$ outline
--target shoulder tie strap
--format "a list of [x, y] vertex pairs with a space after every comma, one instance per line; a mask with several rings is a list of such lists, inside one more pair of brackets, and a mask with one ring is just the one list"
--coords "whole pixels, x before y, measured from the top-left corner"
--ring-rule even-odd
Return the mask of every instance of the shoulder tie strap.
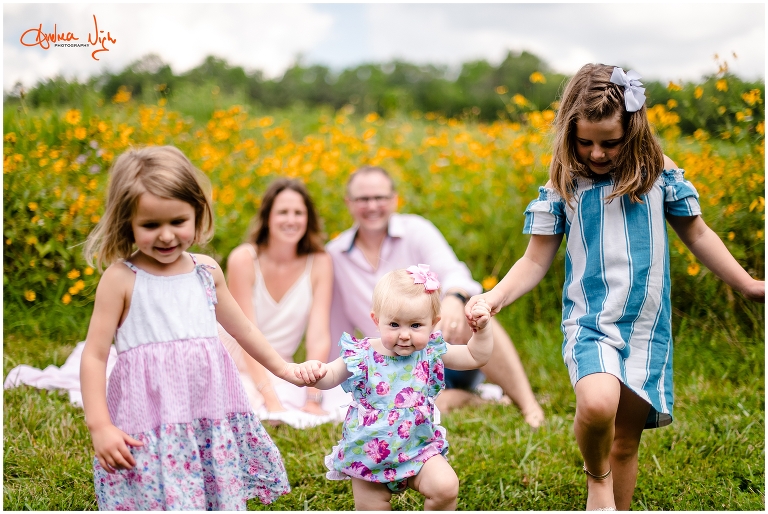
[[133, 264], [127, 261], [121, 261], [135, 274], [137, 274], [138, 268]]
[[212, 275], [209, 270], [216, 269], [215, 266], [204, 264], [198, 264], [193, 254], [190, 254], [195, 264], [195, 271], [205, 290], [210, 310], [215, 310], [215, 306], [218, 302], [216, 294], [215, 283]]

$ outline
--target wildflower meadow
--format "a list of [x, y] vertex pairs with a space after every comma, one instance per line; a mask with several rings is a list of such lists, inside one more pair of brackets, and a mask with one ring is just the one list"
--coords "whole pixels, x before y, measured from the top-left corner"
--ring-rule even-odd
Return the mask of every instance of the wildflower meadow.
[[[353, 223], [343, 203], [345, 181], [351, 171], [363, 164], [384, 166], [396, 179], [401, 211], [422, 214], [434, 223], [486, 290], [494, 286], [524, 251], [529, 237], [522, 234], [524, 208], [547, 180], [555, 105], [541, 111], [523, 96], [499, 85], [495, 94], [509, 116], [482, 122], [470, 112], [454, 119], [435, 112], [396, 112], [385, 116], [353, 107], [258, 109], [222, 94], [216, 87], [199, 90], [194, 98], [174, 99], [158, 94], [156, 101], [137, 100], [123, 87], [108, 101], [84, 106], [33, 108], [22, 102], [4, 110], [3, 161], [3, 375], [16, 365], [60, 366], [76, 343], [84, 339], [100, 271], [87, 265], [82, 254], [83, 243], [103, 212], [110, 165], [127, 148], [146, 145], [176, 145], [212, 180], [216, 230], [214, 240], [199, 250], [225, 265], [228, 253], [242, 242], [263, 190], [274, 179], [285, 175], [304, 181], [316, 202], [326, 236], [332, 238]], [[765, 510], [764, 307], [747, 302], [705, 269], [669, 229], [675, 345], [675, 421], [670, 427], [649, 431], [642, 440], [635, 510]], [[461, 479], [460, 510], [582, 510], [586, 500], [579, 453], [571, 433], [575, 400], [560, 354], [560, 308], [564, 252], [562, 248], [543, 283], [499, 316], [515, 341], [548, 420], [540, 430], [532, 433], [514, 408], [494, 403], [445, 416], [453, 466]], [[752, 276], [763, 278], [765, 265], [765, 160], [763, 91], [736, 90], [725, 75], [714, 87], [669, 85], [666, 102], [649, 107], [649, 116], [666, 154], [682, 167], [701, 195], [703, 217]], [[81, 411], [63, 395], [24, 387], [4, 391], [4, 509], [95, 510], [91, 469], [92, 449]], [[285, 459], [293, 492], [269, 508], [286, 510], [347, 510], [353, 507], [350, 483], [325, 481], [322, 459], [341, 434], [339, 424], [298, 431], [286, 426], [267, 427]], [[686, 107], [707, 116], [696, 130], [682, 130], [680, 110]], [[395, 510], [421, 509], [418, 495], [406, 493], [393, 501]], [[710, 117], [727, 113], [730, 125], [707, 124]], [[534, 84], [545, 79], [540, 73], [529, 78]], [[253, 501], [250, 508], [267, 508]]]

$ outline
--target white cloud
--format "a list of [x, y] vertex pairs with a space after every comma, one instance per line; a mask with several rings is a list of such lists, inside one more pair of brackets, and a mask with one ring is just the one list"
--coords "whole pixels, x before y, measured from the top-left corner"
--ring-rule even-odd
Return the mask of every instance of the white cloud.
[[[200, 64], [205, 56], [215, 55], [248, 70], [260, 69], [269, 77], [279, 76], [300, 54], [312, 56], [313, 61], [343, 67], [398, 58], [412, 62], [455, 65], [481, 58], [497, 64], [509, 51], [530, 50], [561, 73], [572, 73], [588, 61], [632, 66], [648, 79], [673, 80], [696, 80], [716, 70], [713, 54], [724, 56], [734, 72], [751, 79], [765, 77], [765, 6], [761, 4], [526, 4], [504, 3], [482, 4], [263, 4], [175, 4], [4, 4], [3, 87], [8, 90], [18, 79], [30, 86], [40, 78], [60, 74], [83, 79], [107, 70], [116, 71], [146, 54], [155, 52], [179, 74]], [[43, 49], [24, 47], [18, 41], [23, 30], [43, 24], [44, 31], [73, 31], [85, 42], [93, 27], [92, 14], [98, 15], [99, 27], [118, 39], [97, 63], [90, 56], [92, 49], [70, 48]]]

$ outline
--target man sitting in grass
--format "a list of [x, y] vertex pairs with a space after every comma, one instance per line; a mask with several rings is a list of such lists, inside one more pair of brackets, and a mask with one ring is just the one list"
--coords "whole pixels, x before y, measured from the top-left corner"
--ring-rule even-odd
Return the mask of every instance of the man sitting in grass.
[[[464, 315], [464, 305], [469, 297], [482, 291], [480, 284], [473, 280], [467, 266], [458, 259], [440, 232], [432, 223], [418, 215], [396, 213], [398, 200], [393, 181], [387, 171], [379, 167], [362, 167], [354, 172], [347, 181], [345, 202], [356, 224], [328, 243], [326, 249], [332, 258], [334, 267], [334, 291], [331, 312], [331, 338], [338, 341], [344, 331], [354, 335], [356, 329], [365, 334], [376, 334], [376, 328], [370, 317], [372, 292], [377, 281], [387, 272], [417, 263], [428, 264], [441, 278], [444, 293], [441, 309], [442, 319], [437, 328], [441, 330], [446, 341], [452, 344], [466, 344], [472, 333]], [[544, 421], [544, 413], [534, 396], [519, 357], [510, 338], [495, 318], [491, 320], [495, 343], [490, 362], [480, 370], [458, 371], [445, 369], [446, 388], [435, 401], [442, 413], [464, 405], [477, 404], [481, 400], [475, 391], [485, 378], [500, 386], [506, 395], [516, 404], [531, 427], [536, 428]], [[333, 346], [330, 360], [338, 357], [338, 347]]]

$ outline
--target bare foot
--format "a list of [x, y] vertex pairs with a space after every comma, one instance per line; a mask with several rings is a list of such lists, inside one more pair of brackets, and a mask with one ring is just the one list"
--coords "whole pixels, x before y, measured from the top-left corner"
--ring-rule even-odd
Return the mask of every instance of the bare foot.
[[538, 429], [543, 423], [545, 419], [544, 411], [538, 403], [535, 404], [525, 409], [521, 410], [521, 412], [524, 417], [525, 422], [534, 430]]

